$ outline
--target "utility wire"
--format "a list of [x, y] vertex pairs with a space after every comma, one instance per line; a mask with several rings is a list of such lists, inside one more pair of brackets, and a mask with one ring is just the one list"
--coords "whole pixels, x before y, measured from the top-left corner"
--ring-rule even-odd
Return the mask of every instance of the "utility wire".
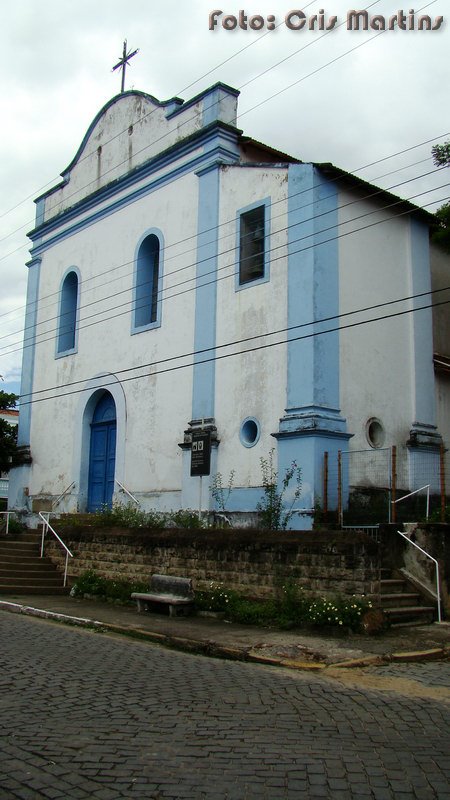
[[[368, 43], [387, 31], [380, 31], [376, 35], [345, 52], [337, 58], [326, 63], [308, 75], [303, 77], [289, 86], [281, 90], [258, 104], [254, 107], [240, 114], [240, 117], [244, 116], [251, 111], [274, 97], [290, 88], [297, 83], [318, 72], [344, 57], [350, 53]], [[333, 32], [328, 30], [327, 32], [295, 51], [291, 54], [253, 78], [247, 83], [250, 83], [266, 74], [267, 72], [301, 52], [321, 40], [326, 36]], [[169, 136], [173, 132], [167, 132], [133, 154], [135, 157]], [[98, 180], [94, 179], [65, 198], [66, 201], [88, 188]], [[128, 158], [114, 165], [103, 173], [102, 177], [114, 171], [119, 167], [128, 163]], [[3, 241], [29, 225], [34, 224], [31, 220], [1, 239], [0, 242]], [[105, 145], [128, 132], [129, 125], [126, 130], [120, 132], [105, 143]], [[182, 122], [180, 128], [196, 119], [195, 114], [193, 116]], [[368, 5], [365, 10], [377, 4], [380, 0], [374, 0], [374, 2]], [[432, 1], [418, 10], [421, 10], [429, 5], [434, 4], [437, 0], [430, 0]], [[154, 113], [155, 109], [146, 114], [142, 119]], [[342, 26], [345, 22], [341, 22], [336, 28]], [[244, 83], [238, 89], [242, 88], [248, 84]], [[213, 108], [213, 102], [209, 108]], [[230, 124], [233, 124], [231, 119]]]
[[[392, 220], [410, 213], [412, 213], [408, 210], [390, 217], [370, 223], [360, 228], [342, 233], [329, 239], [316, 242], [295, 251], [291, 251], [291, 256], [305, 251], [337, 240], [361, 231]], [[220, 278], [215, 278], [208, 282], [202, 283], [173, 295], [168, 295], [165, 299], [171, 299], [185, 293], [200, 289], [224, 279], [235, 277], [238, 273], [235, 271]], [[2, 354], [5, 356], [10, 355], [23, 349], [40, 345], [46, 342], [55, 340], [55, 336], [52, 335], [45, 339], [42, 338], [36, 342], [34, 336], [30, 337], [31, 343], [18, 348], [15, 350], [10, 350]], [[85, 325], [80, 325], [77, 330], [83, 330], [103, 322], [107, 322], [111, 320], [130, 313], [130, 309], [128, 307], [126, 310], [93, 322], [89, 322]], [[99, 313], [105, 313], [121, 308], [125, 305], [128, 306], [130, 301], [115, 308], [117, 309], [108, 309], [103, 312], [98, 312], [91, 316], [98, 316]], [[270, 260], [275, 261], [286, 257], [285, 252]], [[311, 238], [310, 234], [295, 241], [300, 241]], [[400, 200], [390, 206], [385, 206], [382, 210], [398, 204], [402, 202]], [[316, 232], [320, 234], [337, 226], [331, 226], [331, 228]], [[273, 249], [286, 248], [285, 243]], [[226, 265], [219, 270], [226, 269], [234, 265]], [[216, 274], [216, 270], [208, 274]], [[207, 277], [207, 274], [200, 277], [202, 278]], [[41, 336], [46, 336], [44, 332]], [[5, 347], [11, 346], [7, 344]], [[426, 192], [420, 193], [425, 194]]]
[[[232, 353], [222, 354], [184, 364], [164, 368], [155, 372], [148, 372], [143, 375], [124, 377], [120, 383], [152, 377], [172, 372], [241, 355], [253, 353], [282, 345], [309, 339], [336, 332], [340, 332], [365, 325], [399, 317], [420, 311], [450, 304], [450, 300], [435, 302], [365, 320], [332, 327], [322, 331], [315, 331], [310, 333], [284, 339], [280, 341], [258, 345]], [[86, 386], [85, 388], [33, 400], [25, 401], [19, 405], [24, 406], [81, 393], [86, 391]], [[89, 389], [102, 388], [117, 384], [115, 381], [101, 383], [96, 387], [89, 386]], [[209, 348], [216, 351], [220, 346]], [[315, 321], [306, 325], [316, 325]], [[257, 338], [270, 335], [266, 333]], [[85, 382], [94, 380], [89, 377]], [[182, 358], [182, 355], [174, 358]]]
[[[365, 195], [364, 197], [353, 200], [338, 207], [338, 210], [367, 199], [373, 198], [380, 194], [383, 194], [404, 185], [423, 178], [440, 171], [439, 169], [427, 172], [393, 185], [384, 189], [378, 189]], [[197, 238], [197, 233], [195, 235], [171, 244], [164, 248], [164, 255], [165, 265], [170, 260], [179, 258], [191, 252], [195, 252], [197, 248], [195, 247], [172, 256], [167, 257], [166, 253], [168, 249], [191, 239]], [[98, 273], [90, 278], [84, 279], [83, 284], [83, 293], [85, 297], [86, 291], [94, 290], [98, 287], [92, 287], [92, 289], [86, 289], [85, 283], [95, 280], [103, 275], [108, 274], [113, 270], [116, 270], [134, 263], [134, 258], [133, 260], [117, 265], [113, 268], [109, 268], [102, 272]], [[84, 308], [107, 300], [129, 291], [129, 286], [127, 288], [111, 295], [106, 295], [99, 299], [83, 305]], [[201, 263], [206, 259], [200, 259], [183, 267], [175, 269], [171, 272], [165, 272], [164, 279]], [[54, 302], [46, 305], [42, 305], [42, 300], [48, 299], [55, 296], [59, 299], [60, 291], [41, 297], [40, 307], [42, 311], [56, 304]], [[236, 219], [235, 217], [201, 233], [208, 233], [232, 224], [234, 226]], [[122, 279], [133, 273], [127, 273], [102, 284], [102, 288], [107, 285], [116, 281]], [[6, 338], [10, 338], [15, 335], [19, 335], [23, 329], [22, 329], [0, 336], [0, 340]], [[304, 189], [297, 193], [291, 194], [291, 198], [310, 192], [314, 187]], [[278, 204], [287, 202], [284, 196], [271, 204], [271, 208]], [[54, 319], [58, 319], [58, 317], [54, 317], [38, 323], [40, 326], [48, 323]], [[234, 230], [230, 233], [225, 235], [217, 240], [230, 238], [230, 236], [235, 236]], [[300, 208], [305, 208], [314, 204], [310, 201]], [[284, 215], [283, 213], [277, 216], [272, 216], [272, 221]], [[277, 233], [288, 230], [289, 226], [278, 230]], [[340, 178], [332, 178], [329, 183], [334, 182]], [[324, 215], [320, 214], [315, 216], [315, 220]], [[405, 168], [401, 168], [392, 172], [394, 173], [400, 171]], [[146, 284], [138, 284], [135, 288], [139, 287]], [[8, 347], [15, 344], [11, 342]], [[408, 203], [408, 198], [403, 201]], [[429, 161], [428, 158], [421, 161]], [[385, 172], [385, 176], [391, 174]], [[372, 179], [377, 181], [377, 178]], [[420, 160], [418, 163], [422, 163]], [[308, 220], [304, 220], [306, 223]], [[222, 255], [224, 251], [219, 255]], [[175, 288], [173, 286], [169, 288]]]

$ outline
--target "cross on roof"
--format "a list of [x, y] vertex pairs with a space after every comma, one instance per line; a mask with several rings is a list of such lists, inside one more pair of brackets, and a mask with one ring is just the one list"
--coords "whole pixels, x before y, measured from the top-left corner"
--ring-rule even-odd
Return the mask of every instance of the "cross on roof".
[[124, 92], [125, 76], [126, 67], [132, 57], [136, 55], [140, 51], [137, 49], [132, 52], [130, 50], [127, 54], [127, 40], [125, 40], [123, 46], [123, 51], [122, 58], [118, 62], [112, 69], [113, 72], [118, 69], [122, 69], [121, 92], [122, 93]]

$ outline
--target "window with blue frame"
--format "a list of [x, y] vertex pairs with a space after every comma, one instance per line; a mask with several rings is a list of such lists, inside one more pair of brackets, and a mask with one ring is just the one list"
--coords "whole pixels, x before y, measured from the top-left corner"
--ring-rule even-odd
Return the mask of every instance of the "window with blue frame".
[[72, 270], [66, 276], [62, 284], [60, 298], [60, 309], [58, 323], [57, 354], [64, 354], [74, 352], [76, 347], [77, 318], [78, 306], [78, 293], [79, 285], [78, 276], [76, 272]]
[[145, 328], [158, 323], [159, 297], [160, 242], [156, 234], [150, 234], [143, 241], [138, 250], [136, 274], [134, 313], [134, 329]]
[[265, 205], [261, 205], [241, 214], [240, 217], [239, 240], [239, 284], [241, 285], [264, 278], [265, 270]]

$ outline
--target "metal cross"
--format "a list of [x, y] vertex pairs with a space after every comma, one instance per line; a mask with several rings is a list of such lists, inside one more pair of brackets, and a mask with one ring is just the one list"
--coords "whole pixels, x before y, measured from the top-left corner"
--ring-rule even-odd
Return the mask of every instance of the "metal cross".
[[136, 55], [140, 51], [137, 49], [132, 52], [130, 50], [127, 54], [127, 40], [125, 40], [123, 46], [123, 53], [122, 57], [118, 62], [112, 69], [113, 72], [118, 69], [122, 69], [121, 92], [122, 93], [124, 92], [125, 74], [126, 67], [132, 57]]

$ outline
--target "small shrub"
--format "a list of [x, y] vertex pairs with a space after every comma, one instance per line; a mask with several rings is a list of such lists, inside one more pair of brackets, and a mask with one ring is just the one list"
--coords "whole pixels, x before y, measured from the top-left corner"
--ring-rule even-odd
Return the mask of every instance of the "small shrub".
[[178, 528], [195, 529], [205, 528], [205, 522], [203, 518], [199, 517], [198, 513], [190, 509], [182, 509], [175, 512], [171, 512], [167, 515], [163, 515], [163, 520], [168, 519], [172, 521]]
[[[270, 530], [286, 530], [294, 512], [294, 505], [301, 495], [302, 487], [301, 469], [297, 465], [295, 461], [286, 470], [282, 481], [281, 490], [278, 489], [278, 473], [273, 466], [274, 448], [271, 448], [268, 459], [260, 458], [264, 494], [262, 499], [257, 505], [257, 510], [260, 514], [262, 526]], [[295, 485], [290, 506], [284, 511], [284, 499], [293, 480]]]
[[70, 593], [72, 597], [83, 597], [87, 595], [97, 597], [101, 599], [124, 604], [130, 602], [132, 592], [144, 591], [148, 590], [148, 585], [142, 582], [134, 582], [124, 579], [108, 579], [97, 574], [92, 568], [79, 576], [73, 586]]
[[211, 494], [216, 503], [219, 510], [224, 514], [226, 510], [226, 505], [230, 497], [234, 480], [235, 470], [231, 470], [226, 490], [223, 486], [222, 476], [221, 473], [216, 473], [213, 477], [211, 484]]
[[110, 508], [105, 506], [95, 515], [97, 524], [107, 527], [114, 527], [137, 528], [142, 527], [154, 529], [164, 527], [164, 516], [154, 511], [146, 512], [135, 506], [130, 504], [125, 505], [117, 504]]

